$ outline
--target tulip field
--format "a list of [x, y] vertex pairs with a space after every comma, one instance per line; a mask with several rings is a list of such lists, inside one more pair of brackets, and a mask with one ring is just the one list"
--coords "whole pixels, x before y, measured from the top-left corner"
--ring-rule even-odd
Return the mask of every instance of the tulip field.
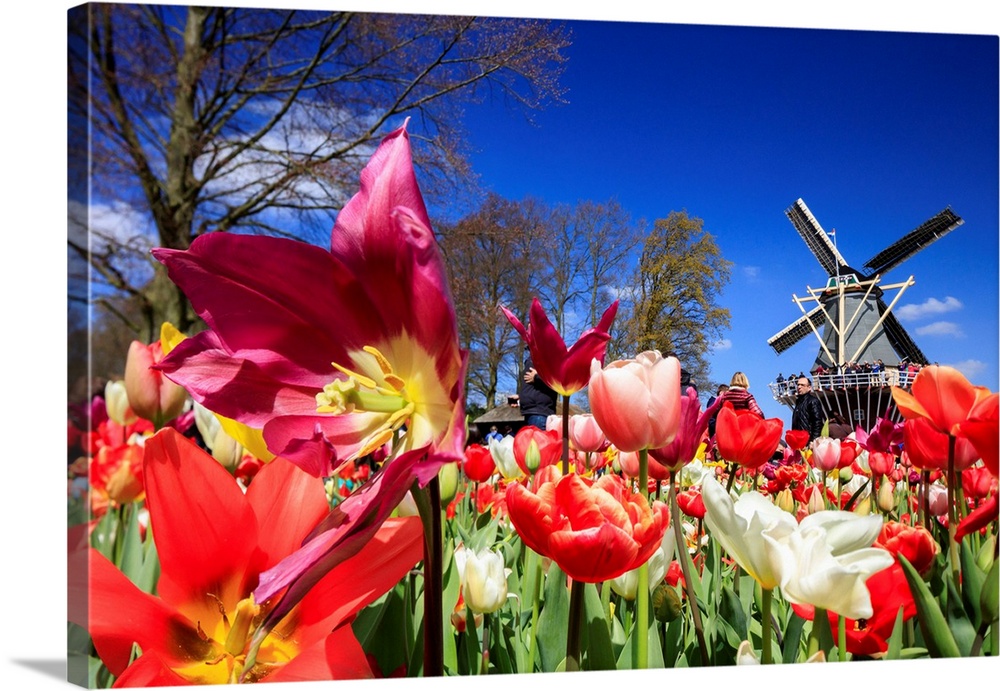
[[[461, 349], [446, 271], [416, 180], [406, 125], [385, 137], [362, 174], [358, 191], [338, 215], [328, 249], [286, 239], [219, 232], [202, 235], [186, 250], [152, 250], [208, 328], [188, 335], [165, 322], [157, 342], [131, 344], [123, 378], [69, 410], [69, 680], [91, 688], [771, 665], [997, 656], [1000, 652], [998, 613], [998, 394], [972, 384], [952, 367], [924, 366], [910, 388], [892, 390], [902, 423], [886, 417], [840, 441], [784, 428], [783, 422], [726, 406], [704, 409], [694, 389], [681, 390], [679, 361], [653, 350], [605, 363], [615, 303], [569, 347], [536, 300], [525, 322], [503, 310], [527, 346], [539, 376], [565, 400], [565, 415], [486, 444], [471, 443], [464, 399], [467, 353]], [[569, 400], [586, 389], [590, 413], [569, 416]]]

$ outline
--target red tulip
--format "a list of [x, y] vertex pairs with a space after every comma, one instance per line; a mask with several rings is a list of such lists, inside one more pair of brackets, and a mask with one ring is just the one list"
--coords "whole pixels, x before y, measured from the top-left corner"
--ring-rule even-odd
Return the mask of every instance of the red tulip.
[[961, 475], [961, 483], [965, 498], [968, 499], [980, 500], [986, 498], [991, 492], [996, 490], [997, 484], [997, 480], [987, 467], [977, 465], [963, 471]]
[[868, 464], [873, 477], [878, 478], [882, 476], [889, 476], [895, 468], [896, 464], [896, 460], [894, 455], [886, 452], [871, 450], [868, 454]]
[[468, 478], [474, 482], [487, 482], [496, 471], [496, 465], [488, 448], [478, 444], [471, 444], [465, 449], [465, 453], [463, 461], [463, 470]]
[[785, 435], [785, 440], [789, 448], [793, 450], [803, 450], [809, 442], [810, 433], [806, 430], [788, 430]]
[[783, 423], [779, 418], [764, 419], [746, 410], [736, 411], [730, 402], [726, 402], [719, 411], [716, 422], [716, 443], [719, 453], [725, 460], [736, 463], [750, 470], [754, 470], [765, 464], [773, 455], [781, 438]]
[[960, 424], [959, 435], [969, 440], [981, 456], [985, 465], [994, 477], [998, 477], [998, 458], [1000, 456], [1000, 430], [998, 404], [999, 395], [994, 393], [977, 403], [970, 412], [968, 419]]
[[538, 553], [553, 560], [571, 578], [578, 581], [596, 583], [615, 578], [644, 564], [660, 546], [668, 521], [668, 511], [665, 504], [656, 500], [650, 505], [642, 493], [632, 493], [621, 478], [615, 475], [604, 475], [594, 482], [570, 473], [557, 481], [543, 483], [533, 492], [519, 484], [509, 485], [506, 491], [506, 503], [510, 520], [526, 545]]
[[958, 370], [945, 366], [930, 365], [921, 369], [914, 380], [910, 392], [893, 386], [892, 393], [900, 412], [906, 420], [925, 419], [938, 431], [947, 434], [957, 434], [959, 425], [967, 420], [976, 404], [989, 396], [991, 392], [985, 387], [973, 386]]
[[609, 440], [621, 451], [636, 451], [661, 447], [670, 443], [676, 436], [680, 422], [680, 364], [675, 357], [663, 358], [658, 351], [647, 351], [630, 360], [618, 360], [602, 368], [597, 360], [592, 361], [589, 396], [593, 415]]
[[[904, 441], [907, 457], [914, 466], [925, 470], [932, 469], [947, 470], [949, 454], [949, 435], [939, 431], [930, 420], [923, 418], [915, 418], [906, 421], [904, 429]], [[979, 459], [979, 454], [967, 438], [959, 436], [955, 438], [954, 467], [958, 472], [969, 467]]]
[[985, 501], [981, 503], [979, 507], [969, 513], [959, 524], [956, 531], [955, 539], [958, 543], [967, 535], [981, 530], [998, 520], [998, 495], [994, 493]]
[[873, 546], [884, 548], [896, 557], [903, 554], [919, 573], [924, 574], [930, 569], [940, 548], [931, 533], [921, 526], [910, 526], [897, 522], [891, 521], [884, 524], [880, 533]]
[[[846, 644], [847, 652], [856, 655], [871, 656], [888, 651], [888, 640], [894, 629], [899, 610], [903, 609], [903, 621], [908, 620], [917, 615], [917, 608], [909, 589], [902, 567], [897, 563], [874, 574], [865, 581], [865, 585], [869, 591], [874, 615], [867, 619], [856, 620], [847, 618], [845, 622]], [[803, 618], [813, 622], [815, 610], [812, 606], [793, 604], [792, 609]], [[838, 615], [832, 611], [827, 611], [832, 631], [837, 629]]]
[[556, 431], [544, 431], [532, 426], [527, 426], [520, 429], [514, 438], [513, 450], [515, 461], [522, 471], [530, 475], [542, 468], [556, 463], [560, 459], [562, 448], [561, 434]]
[[678, 506], [682, 512], [686, 515], [700, 520], [704, 519], [706, 510], [705, 505], [700, 490], [694, 489], [690, 489], [677, 494], [677, 500]]
[[549, 320], [538, 299], [534, 297], [529, 314], [529, 325], [527, 329], [507, 308], [501, 307], [504, 314], [528, 345], [534, 367], [542, 381], [559, 394], [568, 396], [586, 387], [590, 378], [591, 362], [595, 359], [603, 365], [607, 343], [610, 339], [609, 331], [618, 307], [618, 300], [607, 308], [596, 326], [583, 332], [578, 340], [568, 350], [562, 337]]

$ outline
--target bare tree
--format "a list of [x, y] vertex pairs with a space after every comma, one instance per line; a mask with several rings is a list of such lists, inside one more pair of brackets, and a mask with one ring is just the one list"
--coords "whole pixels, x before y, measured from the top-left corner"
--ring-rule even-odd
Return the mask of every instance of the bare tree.
[[411, 135], [425, 141], [416, 149], [427, 192], [441, 192], [469, 174], [461, 126], [462, 104], [489, 97], [501, 99], [529, 113], [563, 98], [559, 80], [569, 35], [562, 26], [539, 20], [143, 5], [93, 4], [75, 9], [70, 21], [70, 104], [91, 130], [84, 140], [71, 143], [71, 152], [88, 158], [92, 197], [75, 200], [105, 215], [104, 235], [91, 235], [91, 248], [70, 240], [71, 249], [88, 257], [104, 292], [137, 300], [149, 337], [165, 318], [184, 330], [196, 321], [185, 299], [146, 255], [149, 245], [186, 249], [200, 233], [231, 230], [288, 235], [324, 244], [334, 215], [356, 186], [358, 172], [385, 132], [412, 116]]
[[461, 342], [470, 355], [465, 394], [482, 398], [487, 409], [494, 404], [505, 361], [511, 366], [515, 375], [524, 347], [518, 335], [498, 307], [502, 305], [520, 315], [525, 315], [538, 286], [539, 269], [545, 268], [533, 250], [539, 238], [538, 228], [519, 204], [491, 194], [480, 209], [453, 225], [440, 227], [441, 244], [449, 271]]

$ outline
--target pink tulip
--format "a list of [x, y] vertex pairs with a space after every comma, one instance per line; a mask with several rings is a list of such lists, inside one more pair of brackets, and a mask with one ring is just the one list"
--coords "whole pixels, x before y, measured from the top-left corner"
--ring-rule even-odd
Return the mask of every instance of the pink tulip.
[[610, 442], [622, 451], [635, 451], [666, 446], [676, 437], [680, 422], [680, 364], [675, 357], [664, 358], [656, 350], [640, 353], [635, 359], [614, 361], [602, 369], [599, 361], [592, 360], [589, 397], [594, 417]]
[[591, 360], [596, 359], [602, 363], [610, 336], [608, 332], [614, 319], [618, 305], [618, 300], [606, 309], [596, 326], [583, 332], [580, 338], [568, 349], [562, 337], [549, 320], [539, 300], [535, 298], [529, 311], [529, 328], [525, 327], [508, 309], [501, 307], [504, 314], [528, 346], [535, 369], [542, 381], [559, 394], [569, 396], [587, 386], [590, 375]]
[[164, 356], [160, 341], [156, 341], [149, 345], [133, 340], [127, 354], [124, 382], [129, 405], [137, 416], [152, 422], [158, 427], [180, 415], [187, 399], [187, 393], [185, 389], [164, 377], [163, 373], [151, 367], [161, 362]]
[[582, 414], [569, 417], [569, 437], [572, 448], [579, 451], [592, 453], [603, 450], [607, 445], [607, 438], [592, 414]]
[[821, 437], [814, 440], [811, 446], [812, 450], [811, 461], [815, 468], [823, 472], [830, 472], [838, 468], [840, 460], [841, 451], [840, 446], [840, 440], [826, 437]]

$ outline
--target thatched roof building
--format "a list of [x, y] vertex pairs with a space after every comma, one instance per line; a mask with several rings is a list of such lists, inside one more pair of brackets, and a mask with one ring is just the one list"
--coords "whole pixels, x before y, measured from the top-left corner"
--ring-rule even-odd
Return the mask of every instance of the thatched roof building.
[[[491, 426], [496, 426], [501, 433], [505, 433], [505, 428], [509, 427], [511, 433], [516, 433], [524, 424], [524, 418], [515, 400], [513, 404], [505, 403], [488, 410], [484, 414], [472, 421], [483, 438], [489, 431]], [[570, 416], [587, 412], [570, 402], [569, 407]], [[564, 402], [561, 398], [557, 404], [557, 413], [562, 414]]]

